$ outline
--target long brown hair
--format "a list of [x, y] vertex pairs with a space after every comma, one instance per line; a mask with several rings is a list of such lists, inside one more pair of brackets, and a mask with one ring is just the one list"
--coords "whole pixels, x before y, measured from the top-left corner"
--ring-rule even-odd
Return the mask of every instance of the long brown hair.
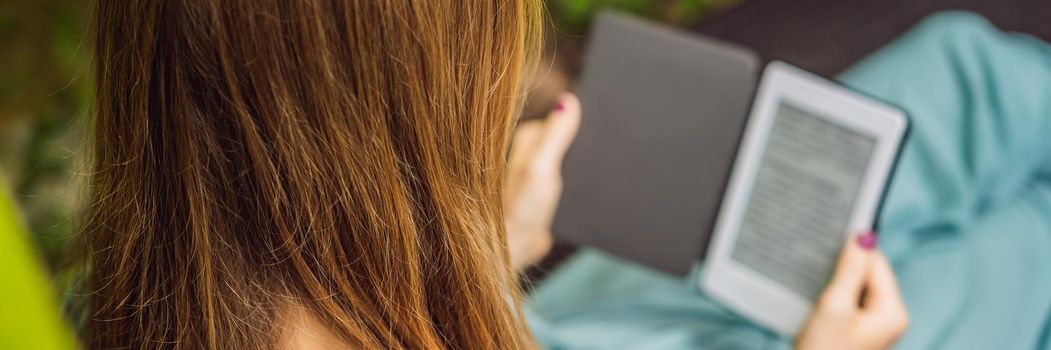
[[509, 133], [521, 103], [521, 79], [539, 40], [539, 3], [527, 0], [202, 0], [168, 1], [98, 0], [97, 18], [97, 115], [94, 124], [94, 166], [84, 230], [87, 252], [90, 319], [85, 329], [85, 341], [91, 348], [273, 348], [282, 332], [277, 321], [290, 304], [305, 309], [346, 342], [364, 348], [523, 348], [532, 342], [520, 316], [515, 274], [509, 266], [501, 205], [504, 162]]

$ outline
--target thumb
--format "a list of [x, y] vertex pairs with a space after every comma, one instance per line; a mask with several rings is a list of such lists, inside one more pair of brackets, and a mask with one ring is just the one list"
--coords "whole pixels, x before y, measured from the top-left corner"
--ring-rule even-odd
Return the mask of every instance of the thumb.
[[876, 253], [866, 288], [863, 310], [857, 324], [858, 329], [868, 337], [871, 343], [880, 344], [880, 348], [889, 348], [906, 332], [909, 325], [909, 316], [907, 308], [901, 296], [893, 270], [887, 258], [882, 253]]
[[875, 253], [874, 261], [867, 285], [865, 300], [865, 308], [873, 314], [884, 316], [897, 316], [896, 313], [904, 313], [905, 305], [901, 295], [893, 269], [885, 255], [881, 253]]
[[842, 250], [834, 273], [819, 302], [825, 306], [856, 309], [859, 305], [859, 299], [863, 290], [875, 256], [873, 252], [875, 237], [873, 233], [870, 232], [850, 237]]
[[563, 93], [559, 98], [554, 110], [547, 117], [543, 136], [538, 145], [535, 161], [544, 162], [556, 169], [560, 168], [565, 154], [575, 138], [581, 121], [581, 112], [580, 103], [577, 97], [570, 93]]

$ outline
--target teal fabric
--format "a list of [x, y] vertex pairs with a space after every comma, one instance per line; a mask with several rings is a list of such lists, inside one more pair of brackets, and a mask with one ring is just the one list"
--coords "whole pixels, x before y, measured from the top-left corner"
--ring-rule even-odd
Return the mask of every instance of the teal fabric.
[[[913, 124], [879, 221], [881, 245], [894, 264], [913, 323], [897, 347], [903, 349], [1051, 349], [1051, 47], [1028, 36], [1002, 33], [976, 14], [949, 12], [931, 16], [901, 38], [861, 62], [839, 78], [846, 85], [905, 108]], [[527, 315], [539, 340], [553, 349], [790, 349], [791, 343], [720, 306], [695, 288], [694, 279], [676, 279], [589, 249], [575, 256], [534, 291]]]

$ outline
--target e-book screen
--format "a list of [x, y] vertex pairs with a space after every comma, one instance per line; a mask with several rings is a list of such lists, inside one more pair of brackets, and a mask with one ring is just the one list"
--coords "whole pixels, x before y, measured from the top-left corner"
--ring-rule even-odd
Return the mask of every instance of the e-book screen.
[[848, 129], [789, 104], [782, 103], [779, 107], [746, 208], [738, 237], [732, 252], [732, 258], [812, 300], [817, 298], [832, 273], [839, 250], [844, 242], [848, 222], [868, 164], [875, 147], [875, 138]]

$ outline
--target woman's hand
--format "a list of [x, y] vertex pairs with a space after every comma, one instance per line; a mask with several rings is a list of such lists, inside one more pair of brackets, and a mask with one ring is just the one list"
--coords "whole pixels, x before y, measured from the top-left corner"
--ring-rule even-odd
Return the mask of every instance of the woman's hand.
[[580, 122], [580, 103], [574, 95], [566, 93], [561, 96], [554, 109], [546, 119], [523, 122], [517, 129], [511, 149], [505, 193], [505, 214], [512, 265], [518, 271], [537, 263], [550, 251], [553, 241], [550, 229], [561, 193], [562, 184], [561, 171], [563, 157], [576, 135]]
[[831, 281], [816, 304], [807, 324], [797, 339], [796, 349], [803, 350], [846, 349], [887, 349], [893, 346], [908, 327], [908, 314], [900, 294], [894, 273], [886, 257], [875, 248], [876, 237], [870, 232], [849, 240], [844, 248]]

